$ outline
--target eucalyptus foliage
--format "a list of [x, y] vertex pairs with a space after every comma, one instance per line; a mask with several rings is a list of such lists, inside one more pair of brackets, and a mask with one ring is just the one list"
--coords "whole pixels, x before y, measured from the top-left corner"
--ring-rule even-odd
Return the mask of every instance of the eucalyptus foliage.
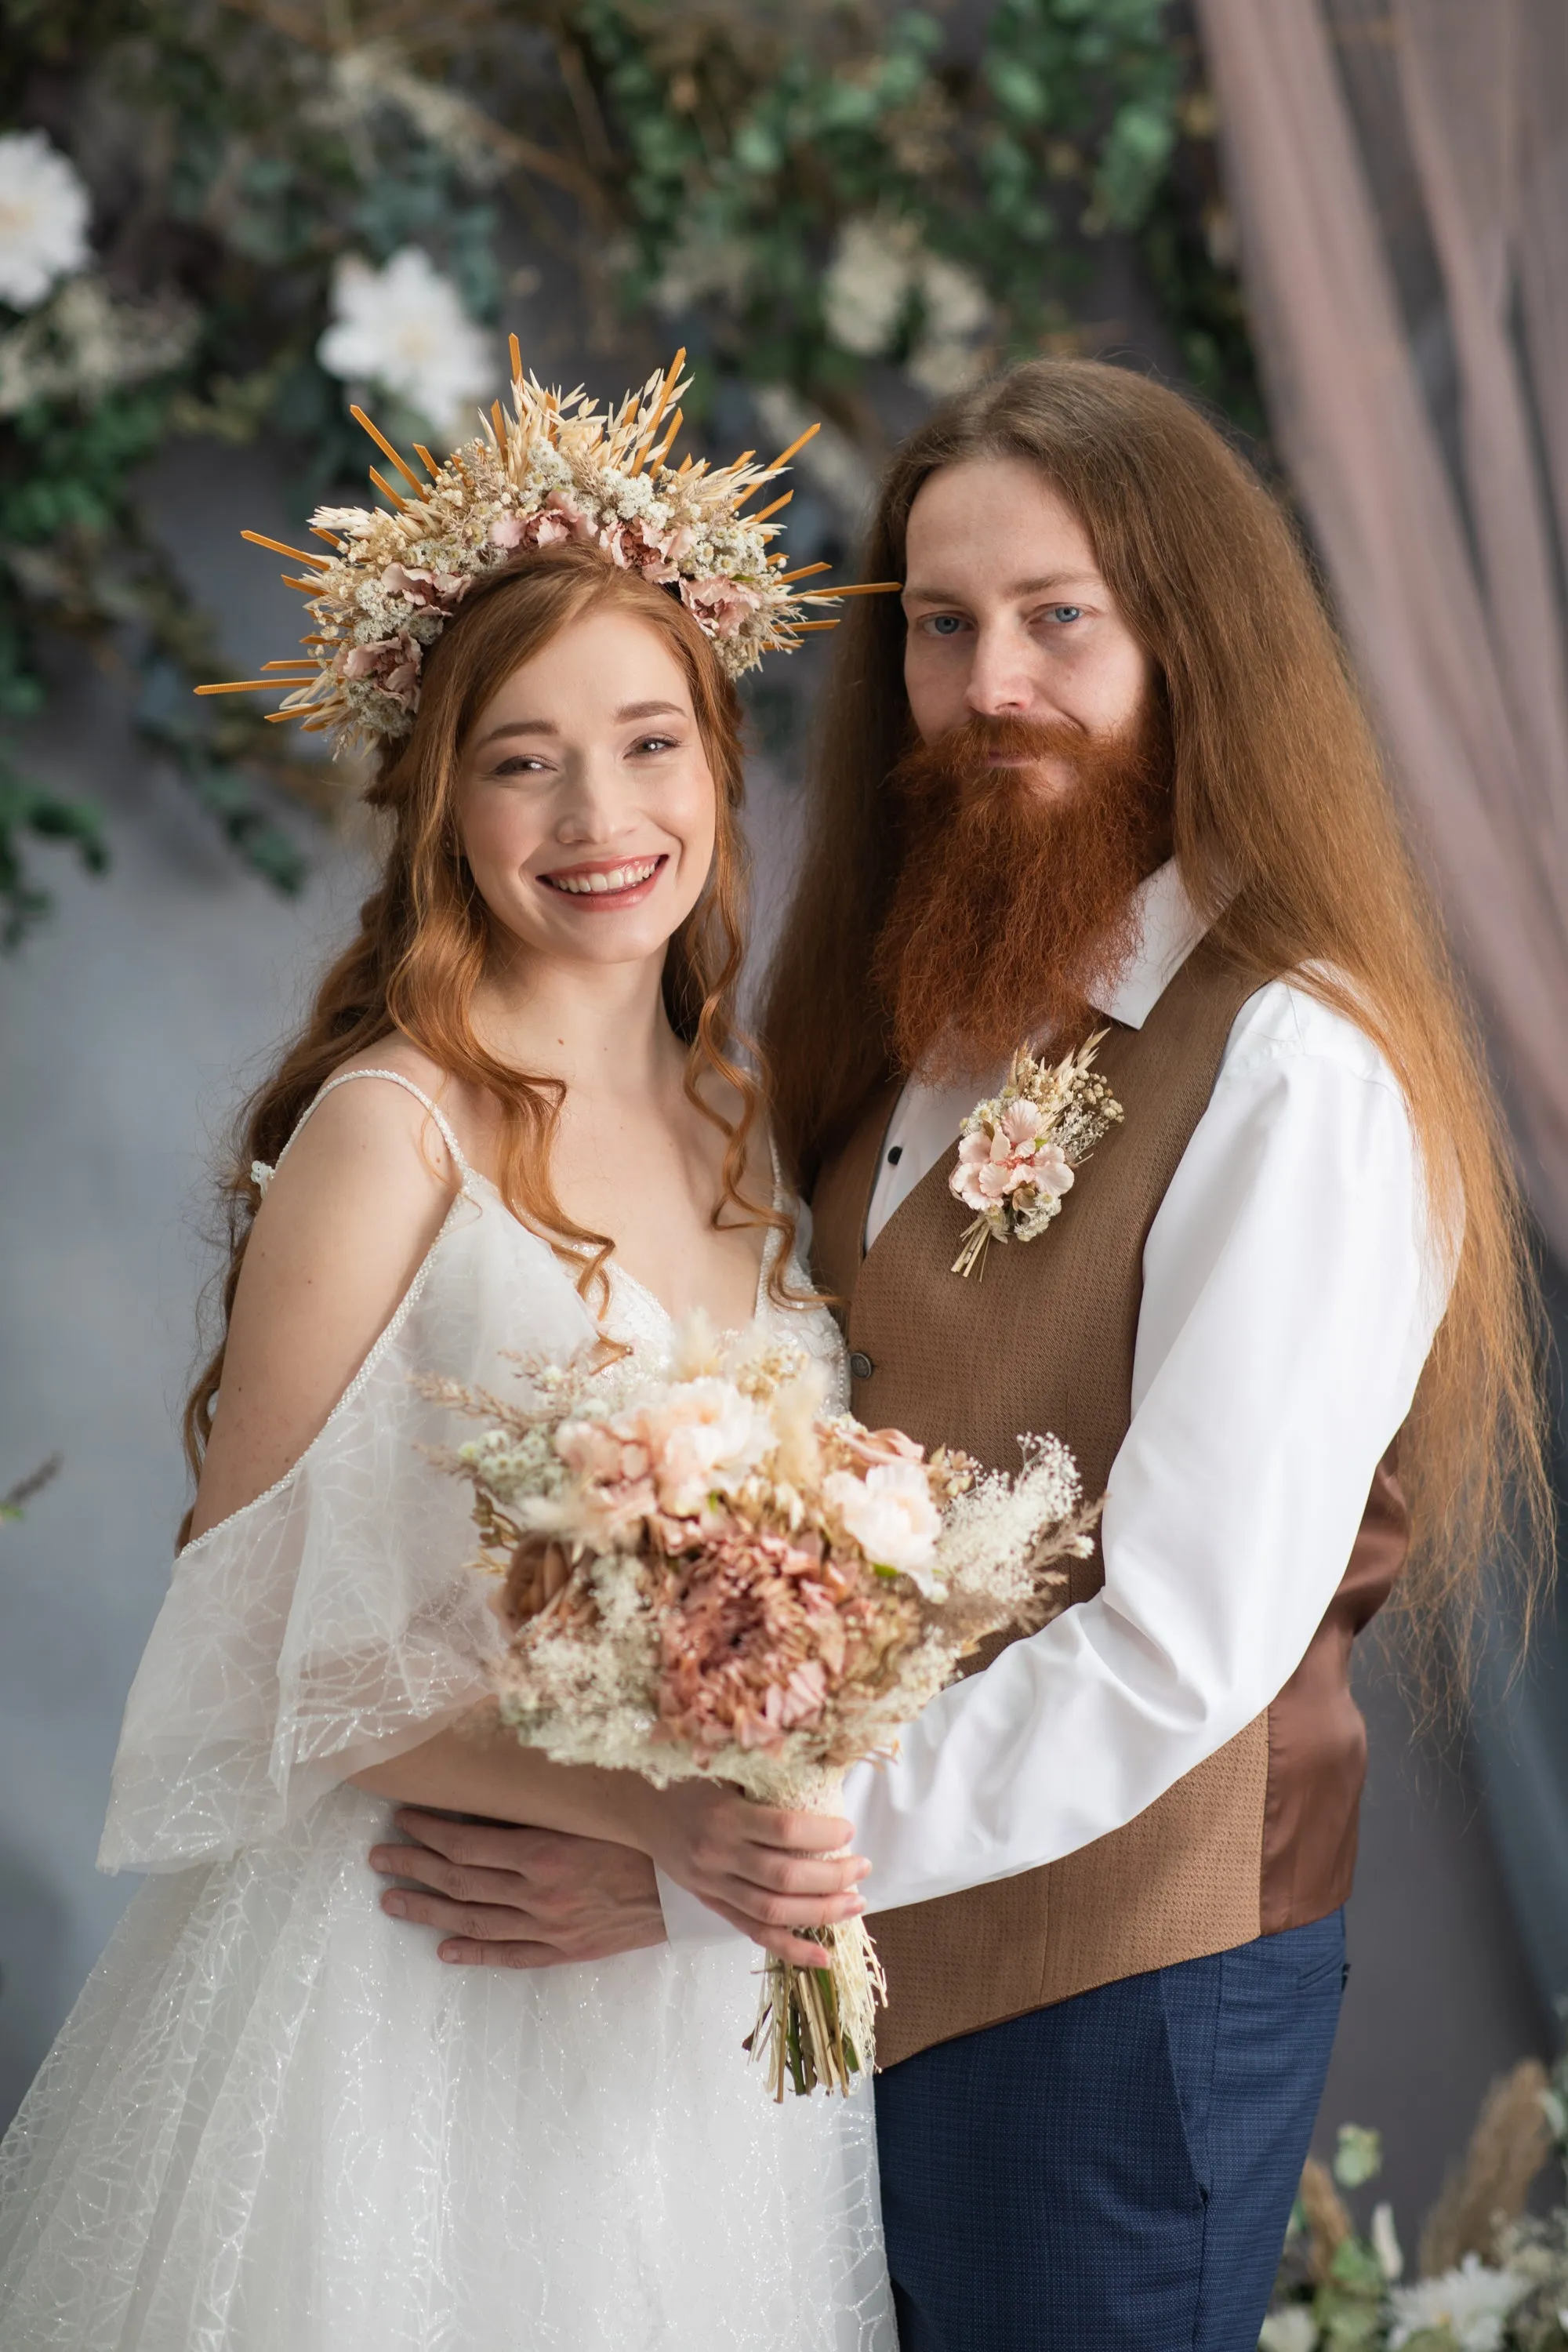
[[[1195, 387], [1253, 429], [1258, 424], [1241, 306], [1227, 261], [1199, 59], [1172, 0], [993, 0], [993, 5], [913, 8], [858, 0], [369, 0], [331, 11], [297, 0], [4, 0], [4, 121], [40, 129], [84, 180], [91, 200], [89, 260], [26, 314], [0, 305], [0, 714], [37, 714], [48, 700], [42, 639], [63, 629], [129, 677], [137, 731], [173, 766], [247, 864], [285, 889], [302, 875], [277, 793], [321, 797], [321, 768], [239, 699], [197, 704], [189, 686], [222, 671], [222, 652], [144, 518], [138, 482], [161, 452], [197, 435], [233, 447], [263, 435], [289, 447], [295, 478], [310, 492], [360, 476], [368, 453], [319, 353], [338, 270], [418, 249], [486, 331], [527, 324], [530, 302], [568, 310], [606, 382], [689, 343], [708, 405], [745, 391], [765, 427], [792, 401], [824, 414], [864, 467], [934, 394], [1012, 355], [1088, 346], [1080, 320], [1106, 239], [1136, 256]], [[105, 853], [93, 814], [6, 774], [0, 781], [0, 923], [14, 940], [46, 903], [26, 863], [28, 840], [66, 838], [94, 866]], [[429, 420], [378, 392], [377, 415], [408, 439]]]

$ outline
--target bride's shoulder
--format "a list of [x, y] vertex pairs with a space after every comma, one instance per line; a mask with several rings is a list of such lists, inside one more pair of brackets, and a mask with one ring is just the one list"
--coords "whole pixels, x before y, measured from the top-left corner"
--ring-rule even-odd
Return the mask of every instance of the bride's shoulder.
[[273, 1171], [265, 1171], [262, 1199], [243, 1256], [228, 1332], [215, 1425], [199, 1489], [193, 1531], [198, 1534], [276, 1483], [311, 1442], [407, 1292], [439, 1233], [461, 1183], [461, 1167], [431, 1106], [440, 1075], [390, 1045], [345, 1064], [315, 1098]]
[[342, 1188], [385, 1187], [389, 1205], [401, 1195], [425, 1200], [437, 1191], [451, 1194], [461, 1181], [464, 1164], [454, 1114], [462, 1117], [452, 1083], [435, 1062], [403, 1038], [387, 1039], [338, 1065], [302, 1116], [267, 1189], [268, 1200], [309, 1191], [331, 1195]]
[[265, 1188], [247, 1255], [313, 1287], [384, 1288], [423, 1254], [462, 1181], [463, 1165], [456, 1132], [441, 1104], [445, 1076], [427, 1057], [396, 1038], [345, 1061], [331, 1076], [302, 1117], [274, 1170], [258, 1171]]

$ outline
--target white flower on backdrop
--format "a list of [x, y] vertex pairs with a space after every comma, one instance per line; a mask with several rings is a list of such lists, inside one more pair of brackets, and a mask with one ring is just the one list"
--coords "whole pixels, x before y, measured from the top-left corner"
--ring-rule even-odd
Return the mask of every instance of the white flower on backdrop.
[[881, 210], [847, 222], [823, 279], [824, 318], [830, 337], [844, 350], [864, 358], [884, 355], [890, 350], [912, 298], [919, 302], [920, 325], [908, 364], [908, 373], [920, 387], [939, 399], [963, 388], [980, 373], [985, 362], [976, 343], [989, 319], [989, 303], [980, 280], [962, 265], [927, 250], [913, 221]]
[[1259, 2352], [1315, 2352], [1320, 2341], [1320, 2332], [1310, 2307], [1299, 2304], [1285, 2306], [1268, 2315], [1263, 2323], [1259, 2338]]
[[824, 316], [829, 335], [843, 350], [866, 358], [884, 354], [893, 341], [913, 284], [920, 239], [913, 223], [895, 215], [879, 213], [849, 220], [843, 227], [823, 282]]
[[1461, 2352], [1501, 2352], [1506, 2318], [1531, 2290], [1531, 2282], [1516, 2272], [1489, 2268], [1473, 2253], [1466, 2255], [1462, 2265], [1437, 2277], [1392, 2290], [1391, 2304], [1394, 2326], [1388, 2340], [1393, 2352], [1424, 2330], [1446, 2327]]
[[88, 189], [73, 164], [39, 130], [0, 134], [0, 299], [20, 310], [37, 306], [58, 280], [81, 268], [90, 256], [87, 232], [90, 208]]
[[410, 246], [396, 252], [380, 270], [352, 255], [338, 263], [331, 289], [334, 318], [317, 345], [321, 367], [350, 385], [369, 385], [404, 403], [451, 442], [473, 434], [472, 410], [491, 389], [500, 369], [491, 337], [468, 314], [456, 284], [437, 270], [423, 249]]
[[0, 339], [0, 417], [16, 415], [37, 401], [65, 397], [93, 404], [112, 391], [171, 371], [186, 359], [199, 325], [193, 308], [172, 294], [143, 302], [117, 302], [95, 275], [84, 275], [68, 281], [51, 300]]
[[908, 372], [913, 380], [936, 399], [966, 388], [983, 371], [984, 360], [973, 345], [989, 318], [989, 306], [980, 280], [961, 266], [941, 257], [925, 255], [921, 265], [919, 286], [924, 310], [924, 324], [910, 358]]

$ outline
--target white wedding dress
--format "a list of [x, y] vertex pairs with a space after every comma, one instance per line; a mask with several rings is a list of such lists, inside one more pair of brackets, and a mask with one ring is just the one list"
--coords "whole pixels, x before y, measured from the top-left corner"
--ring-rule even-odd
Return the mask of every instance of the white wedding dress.
[[[895, 2338], [880, 2240], [871, 2096], [772, 2102], [740, 2047], [756, 2011], [755, 1948], [647, 1949], [599, 1963], [520, 1971], [442, 1965], [434, 1933], [384, 1917], [367, 1850], [389, 1832], [389, 1807], [345, 1777], [417, 1743], [478, 1698], [500, 1633], [469, 1557], [468, 1492], [420, 1453], [468, 1432], [416, 1389], [420, 1373], [504, 1385], [503, 1350], [570, 1356], [595, 1328], [557, 1258], [467, 1165], [430, 1105], [461, 1172], [461, 1189], [405, 1297], [319, 1435], [282, 1481], [183, 1550], [128, 1703], [100, 1863], [156, 1874], [136, 1894], [0, 2150], [0, 2346], [10, 2352], [893, 2352]], [[668, 1354], [672, 1325], [658, 1301], [612, 1262], [609, 1328], [652, 1362]], [[758, 1307], [836, 1364], [838, 1337], [824, 1310], [778, 1310]]]

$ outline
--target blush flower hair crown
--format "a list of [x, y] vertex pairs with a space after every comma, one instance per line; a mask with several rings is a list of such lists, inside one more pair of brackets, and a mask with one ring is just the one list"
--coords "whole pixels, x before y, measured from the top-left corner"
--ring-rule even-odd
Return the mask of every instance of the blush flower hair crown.
[[358, 406], [351, 412], [401, 478], [401, 488], [373, 467], [369, 477], [388, 506], [319, 508], [309, 528], [332, 552], [310, 554], [247, 530], [242, 537], [308, 567], [309, 577], [283, 576], [305, 595], [312, 625], [300, 658], [266, 663], [266, 677], [196, 687], [198, 695], [284, 688], [285, 701], [268, 719], [332, 734], [335, 749], [400, 740], [415, 724], [424, 657], [475, 583], [522, 550], [577, 541], [679, 594], [733, 677], [832, 621], [806, 614], [846, 595], [896, 591], [899, 582], [803, 590], [795, 583], [830, 568], [819, 562], [787, 571], [784, 552], [770, 551], [789, 491], [752, 516], [741, 511], [819, 428], [815, 425], [768, 466], [753, 466], [750, 450], [722, 468], [669, 456], [682, 422], [685, 352], [606, 415], [580, 389], [563, 396], [523, 374], [518, 337], [510, 337], [511, 408], [496, 401], [479, 436], [440, 462], [416, 443], [422, 478]]

